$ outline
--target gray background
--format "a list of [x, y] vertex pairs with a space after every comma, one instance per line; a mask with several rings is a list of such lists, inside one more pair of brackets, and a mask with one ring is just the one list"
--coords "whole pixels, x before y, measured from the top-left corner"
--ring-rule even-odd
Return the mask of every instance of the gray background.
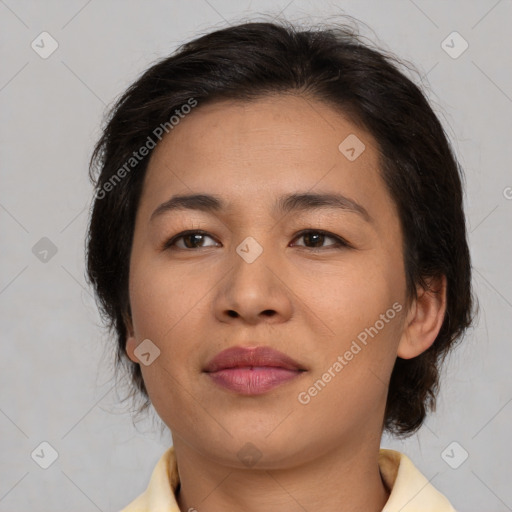
[[[512, 203], [511, 147], [512, 81], [510, 65], [512, 1], [334, 1], [330, 2], [205, 0], [177, 1], [0, 1], [0, 36], [2, 60], [0, 78], [1, 131], [0, 248], [1, 365], [0, 378], [0, 511], [116, 511], [144, 490], [155, 463], [171, 441], [168, 434], [161, 437], [152, 420], [133, 425], [127, 407], [120, 404], [112, 376], [112, 355], [92, 297], [84, 279], [84, 238], [91, 195], [86, 166], [106, 108], [152, 61], [171, 52], [179, 44], [213, 28], [259, 16], [262, 12], [293, 20], [326, 21], [334, 14], [346, 13], [367, 23], [375, 32], [361, 31], [385, 48], [414, 63], [424, 78], [427, 93], [447, 130], [467, 175], [467, 209], [476, 291], [482, 308], [476, 324], [449, 360], [444, 373], [438, 408], [418, 434], [403, 442], [384, 438], [382, 445], [406, 452], [419, 468], [461, 511], [512, 511], [510, 423], [512, 419], [510, 364], [512, 357], [512, 275], [510, 271]], [[30, 456], [43, 440], [57, 451], [58, 459], [45, 471]], [[30, 46], [46, 30], [60, 45], [53, 54], [44, 60]], [[450, 57], [440, 44], [455, 30], [470, 44], [458, 58]], [[45, 241], [33, 248], [43, 236], [49, 238], [58, 251], [44, 255]], [[447, 40], [455, 52], [461, 49], [462, 40]]]

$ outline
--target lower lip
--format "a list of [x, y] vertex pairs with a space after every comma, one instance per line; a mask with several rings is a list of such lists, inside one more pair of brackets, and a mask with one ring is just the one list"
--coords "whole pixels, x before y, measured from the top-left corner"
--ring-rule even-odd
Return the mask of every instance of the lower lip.
[[250, 367], [245, 368], [231, 368], [208, 373], [215, 383], [223, 387], [244, 395], [259, 395], [271, 390], [286, 382], [298, 377], [302, 372], [298, 370], [292, 370], [276, 367]]

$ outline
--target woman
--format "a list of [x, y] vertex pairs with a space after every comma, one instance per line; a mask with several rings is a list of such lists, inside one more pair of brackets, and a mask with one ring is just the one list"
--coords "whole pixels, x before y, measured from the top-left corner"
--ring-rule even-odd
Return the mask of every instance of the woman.
[[92, 159], [91, 175], [97, 191], [88, 233], [88, 275], [117, 339], [119, 364], [127, 364], [135, 390], [150, 402], [173, 435], [173, 446], [161, 456], [145, 492], [125, 508], [125, 512], [153, 510], [241, 511], [453, 511], [451, 504], [423, 476], [404, 453], [379, 448], [383, 430], [401, 437], [416, 432], [435, 403], [440, 363], [472, 321], [471, 270], [462, 200], [461, 172], [441, 126], [420, 89], [400, 71], [392, 58], [367, 45], [346, 27], [308, 31], [271, 23], [248, 23], [213, 32], [182, 46], [176, 53], [153, 66], [131, 86], [114, 107]]

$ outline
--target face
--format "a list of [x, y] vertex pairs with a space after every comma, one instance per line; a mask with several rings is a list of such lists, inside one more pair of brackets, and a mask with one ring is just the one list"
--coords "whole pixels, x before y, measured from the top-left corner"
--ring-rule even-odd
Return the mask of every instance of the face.
[[[279, 95], [248, 102], [223, 102], [197, 107], [155, 148], [148, 167], [136, 220], [129, 275], [132, 322], [126, 348], [130, 358], [140, 364], [145, 384], [156, 411], [171, 430], [175, 444], [186, 444], [210, 458], [235, 467], [243, 463], [244, 451], [254, 451], [266, 467], [273, 468], [304, 462], [339, 446], [357, 446], [380, 435], [390, 374], [404, 333], [406, 289], [399, 216], [379, 172], [376, 140], [324, 103], [297, 96]], [[172, 197], [198, 194], [209, 198], [168, 202]], [[267, 349], [278, 351], [290, 360]]]

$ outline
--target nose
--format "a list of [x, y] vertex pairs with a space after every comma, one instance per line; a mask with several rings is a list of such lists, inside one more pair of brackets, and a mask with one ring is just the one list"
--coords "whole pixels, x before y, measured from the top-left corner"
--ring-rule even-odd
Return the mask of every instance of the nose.
[[264, 250], [255, 261], [249, 262], [235, 253], [233, 259], [233, 266], [220, 286], [214, 299], [215, 314], [218, 320], [225, 322], [240, 322], [253, 325], [264, 322], [275, 324], [287, 321], [292, 315], [293, 310], [292, 291], [283, 271], [282, 264], [276, 255], [272, 255], [269, 250]]

